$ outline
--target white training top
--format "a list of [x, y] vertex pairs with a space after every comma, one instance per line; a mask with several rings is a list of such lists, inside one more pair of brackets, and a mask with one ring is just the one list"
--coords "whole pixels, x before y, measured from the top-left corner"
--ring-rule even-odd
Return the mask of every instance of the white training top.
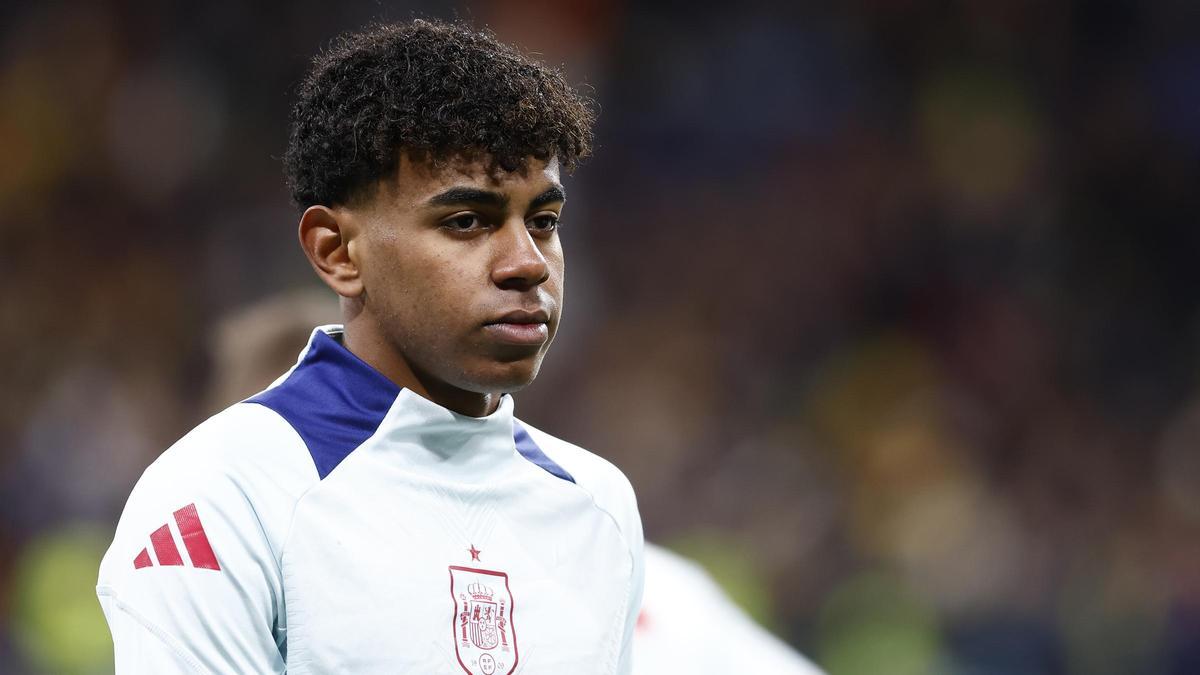
[[644, 603], [635, 638], [635, 672], [639, 675], [681, 674], [692, 675], [770, 674], [777, 675], [823, 675], [821, 670], [760, 626], [736, 606], [704, 570], [693, 562], [654, 545], [648, 544], [644, 547], [647, 583]]
[[601, 458], [514, 419], [512, 397], [504, 396], [496, 413], [483, 418], [463, 417], [396, 385], [342, 347], [337, 325], [316, 330], [297, 365], [267, 390], [210, 418], [170, 448], [147, 469], [131, 494], [101, 568], [97, 591], [115, 641], [117, 673], [445, 673], [494, 674], [631, 673], [631, 642], [643, 588], [642, 531], [632, 489], [620, 471]]

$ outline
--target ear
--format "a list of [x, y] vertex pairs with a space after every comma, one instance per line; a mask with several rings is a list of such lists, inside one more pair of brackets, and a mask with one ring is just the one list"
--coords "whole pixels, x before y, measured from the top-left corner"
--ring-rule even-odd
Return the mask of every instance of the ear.
[[298, 230], [301, 246], [314, 269], [324, 282], [340, 296], [348, 298], [358, 297], [364, 290], [358, 266], [351, 253], [351, 241], [355, 232], [353, 220], [348, 212], [342, 209], [334, 210], [322, 205], [308, 207], [301, 217]]

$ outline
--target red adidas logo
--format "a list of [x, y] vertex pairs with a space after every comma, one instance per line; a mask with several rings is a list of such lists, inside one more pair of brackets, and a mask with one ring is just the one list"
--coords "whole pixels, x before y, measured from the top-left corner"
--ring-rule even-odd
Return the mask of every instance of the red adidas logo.
[[[199, 517], [195, 504], [192, 503], [174, 512], [174, 517], [179, 533], [193, 567], [220, 571], [220, 568]], [[165, 566], [181, 566], [185, 565], [175, 541], [175, 537], [168, 524], [164, 524], [149, 535], [158, 565]], [[144, 547], [133, 560], [135, 569], [153, 566], [148, 549]]]

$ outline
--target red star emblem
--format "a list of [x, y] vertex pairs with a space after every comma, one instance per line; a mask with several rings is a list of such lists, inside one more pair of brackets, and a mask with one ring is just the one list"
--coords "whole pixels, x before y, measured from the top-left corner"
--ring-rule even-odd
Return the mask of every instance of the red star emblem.
[[472, 544], [469, 550], [471, 556], [473, 561], [480, 561], [479, 555], [481, 551], [475, 548]]

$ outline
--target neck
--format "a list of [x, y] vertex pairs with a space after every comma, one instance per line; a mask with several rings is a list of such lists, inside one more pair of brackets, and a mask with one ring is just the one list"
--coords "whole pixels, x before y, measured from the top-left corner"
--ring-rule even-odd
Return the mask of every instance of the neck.
[[482, 393], [465, 390], [427, 375], [423, 375], [413, 368], [399, 351], [365, 320], [361, 312], [355, 319], [345, 321], [343, 345], [352, 353], [396, 384], [458, 414], [474, 417], [483, 417], [495, 411], [499, 405], [502, 393]]

